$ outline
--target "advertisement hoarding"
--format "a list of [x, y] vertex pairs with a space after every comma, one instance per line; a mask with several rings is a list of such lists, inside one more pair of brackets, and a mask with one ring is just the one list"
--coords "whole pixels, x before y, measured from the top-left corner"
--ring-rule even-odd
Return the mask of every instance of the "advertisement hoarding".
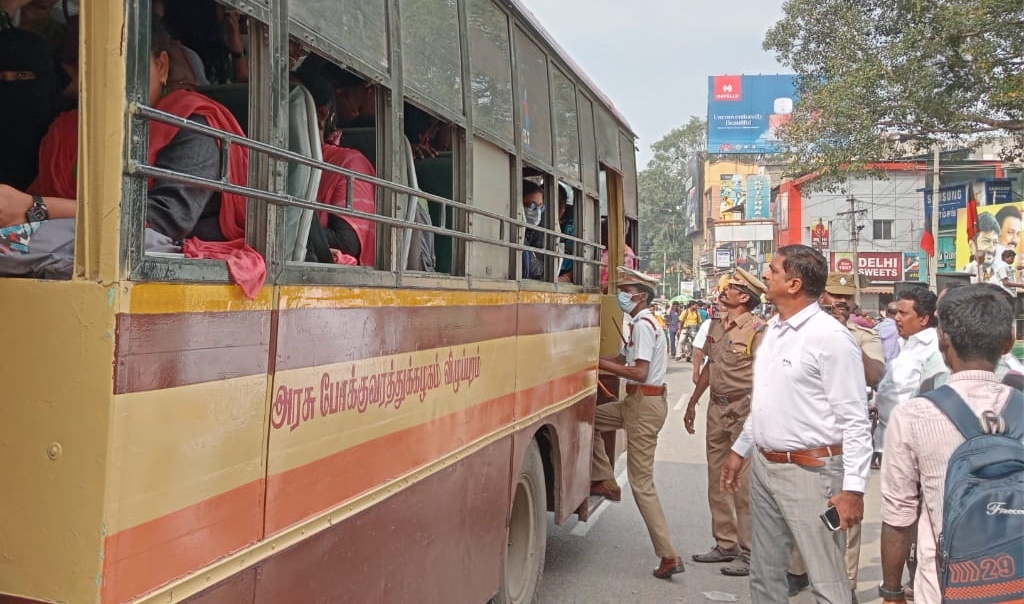
[[713, 153], [774, 153], [779, 151], [777, 129], [790, 120], [796, 99], [795, 75], [782, 75], [736, 75], [710, 76], [708, 80], [708, 152]]
[[[939, 188], [940, 197], [939, 204], [939, 229], [955, 227], [957, 223], [957, 209], [965, 208], [968, 200], [968, 182]], [[924, 192], [925, 218], [927, 222], [931, 220], [932, 190], [927, 188]]]
[[811, 227], [811, 247], [818, 250], [824, 250], [828, 248], [830, 243], [830, 222], [828, 218], [824, 217], [812, 218]]
[[744, 176], [740, 174], [722, 174], [720, 177], [719, 200], [719, 207], [721, 220], [726, 221], [742, 220], [744, 216], [742, 211], [743, 207], [746, 202], [746, 193], [744, 189]]
[[937, 254], [938, 272], [956, 272], [956, 238], [953, 234], [945, 235], [938, 236]]
[[[889, 284], [905, 280], [903, 276], [904, 260], [902, 252], [859, 252], [858, 257], [859, 273], [865, 275], [873, 284]], [[830, 257], [830, 271], [853, 274], [853, 252], [831, 252]]]
[[922, 271], [921, 273], [922, 260], [919, 254], [915, 252], [904, 252], [903, 257], [903, 269], [904, 281], [922, 281]]
[[684, 182], [685, 200], [686, 232], [687, 236], [695, 235], [703, 230], [703, 156], [698, 154], [689, 158], [686, 165], [686, 174]]
[[770, 177], [766, 175], [752, 175], [747, 177], [747, 191], [745, 209], [746, 220], [767, 220], [770, 216], [770, 205], [771, 183]]

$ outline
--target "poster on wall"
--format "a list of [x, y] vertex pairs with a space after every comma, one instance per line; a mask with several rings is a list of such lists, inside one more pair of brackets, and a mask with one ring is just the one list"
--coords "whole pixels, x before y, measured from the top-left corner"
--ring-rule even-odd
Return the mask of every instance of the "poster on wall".
[[973, 241], [967, 241], [967, 209], [958, 210], [955, 237], [955, 270], [963, 272], [975, 254], [981, 255], [983, 268], [989, 269], [1001, 263], [1002, 252], [1008, 248], [1021, 255], [1021, 237], [1023, 202], [1018, 201], [991, 206], [978, 206], [977, 233]]
[[752, 175], [747, 177], [746, 220], [767, 220], [770, 215], [770, 204], [771, 182], [770, 177], [766, 175]]
[[812, 218], [811, 227], [811, 247], [818, 250], [823, 250], [828, 248], [830, 243], [830, 221], [824, 217]]
[[720, 178], [720, 216], [723, 221], [738, 220], [743, 220], [743, 210], [746, 199], [744, 187], [744, 176], [739, 174], [722, 174]]
[[[903, 271], [904, 265], [904, 254], [900, 252], [859, 252], [857, 258], [859, 273], [865, 275], [872, 283], [889, 284], [905, 280]], [[853, 274], [853, 252], [831, 252], [830, 257], [830, 271]]]
[[922, 262], [919, 254], [915, 252], [909, 253], [903, 253], [903, 269], [904, 281], [921, 281], [922, 272], [921, 271]]

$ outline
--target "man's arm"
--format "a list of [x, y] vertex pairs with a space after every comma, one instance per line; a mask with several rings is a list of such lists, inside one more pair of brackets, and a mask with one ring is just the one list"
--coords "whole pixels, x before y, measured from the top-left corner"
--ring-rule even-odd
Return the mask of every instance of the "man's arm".
[[882, 587], [888, 590], [895, 591], [899, 590], [902, 585], [902, 572], [909, 554], [913, 538], [913, 525], [902, 527], [897, 527], [883, 522], [881, 532], [881, 547]]
[[619, 377], [625, 378], [642, 384], [646, 382], [649, 371], [649, 361], [645, 360], [636, 360], [634, 366], [628, 366], [612, 360], [602, 358], [599, 361], [599, 369], [615, 375]]
[[919, 517], [920, 507], [916, 454], [908, 442], [909, 432], [907, 428], [906, 407], [901, 406], [896, 409], [887, 428], [882, 458], [881, 479], [881, 493], [882, 497], [881, 514], [882, 523], [881, 546], [882, 586], [891, 590], [898, 590], [901, 585], [903, 568], [909, 555], [913, 537], [913, 527]]
[[710, 378], [711, 364], [709, 363], [702, 368], [696, 381], [695, 389], [689, 400], [687, 408], [684, 414], [684, 427], [689, 434], [695, 433], [694, 426], [697, 402], [709, 385]]

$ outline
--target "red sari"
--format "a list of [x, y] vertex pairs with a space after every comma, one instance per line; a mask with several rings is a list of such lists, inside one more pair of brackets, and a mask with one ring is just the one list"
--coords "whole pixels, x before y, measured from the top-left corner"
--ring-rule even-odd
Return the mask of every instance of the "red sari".
[[[333, 165], [371, 176], [376, 176], [375, 168], [359, 150], [331, 145], [324, 145], [322, 150], [324, 162]], [[316, 199], [318, 202], [345, 208], [348, 178], [338, 173], [322, 170], [320, 183]], [[375, 259], [375, 223], [369, 220], [344, 217], [351, 225], [359, 238], [361, 249], [359, 260], [359, 265], [373, 267]], [[353, 200], [352, 209], [371, 214], [376, 213], [376, 194], [374, 184], [357, 179], [353, 186]], [[321, 226], [327, 227], [328, 216], [327, 212], [318, 212]]]

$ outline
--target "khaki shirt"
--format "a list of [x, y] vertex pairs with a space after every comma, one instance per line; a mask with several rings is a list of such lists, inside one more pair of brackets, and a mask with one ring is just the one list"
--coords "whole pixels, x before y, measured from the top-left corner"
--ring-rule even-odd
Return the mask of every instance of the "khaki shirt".
[[884, 349], [879, 334], [873, 329], [863, 327], [851, 322], [846, 325], [850, 330], [852, 335], [866, 357], [870, 359], [885, 363]]
[[727, 323], [726, 316], [712, 321], [707, 339], [703, 350], [711, 365], [710, 372], [710, 389], [713, 394], [719, 396], [732, 396], [749, 393], [753, 383], [753, 355], [763, 336], [765, 324], [749, 312], [745, 312], [734, 321]]

